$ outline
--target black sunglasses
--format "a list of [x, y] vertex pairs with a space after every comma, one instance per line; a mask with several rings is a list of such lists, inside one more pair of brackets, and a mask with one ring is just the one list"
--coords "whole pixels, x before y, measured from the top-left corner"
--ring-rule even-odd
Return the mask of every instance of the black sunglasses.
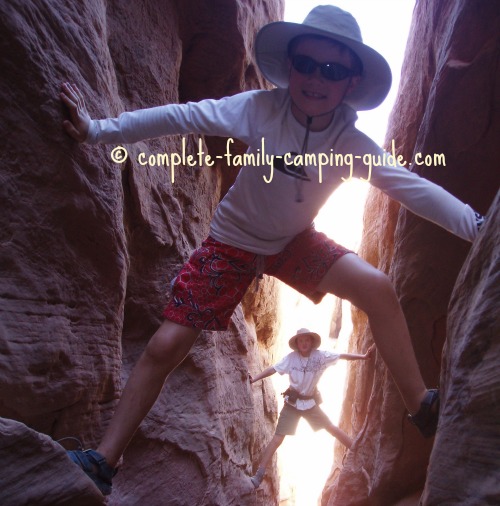
[[292, 57], [291, 62], [294, 69], [301, 74], [309, 75], [314, 73], [317, 67], [319, 67], [321, 75], [326, 79], [332, 81], [340, 81], [345, 79], [354, 75], [354, 72], [350, 69], [338, 63], [330, 62], [332, 63], [319, 63], [309, 56], [297, 54]]

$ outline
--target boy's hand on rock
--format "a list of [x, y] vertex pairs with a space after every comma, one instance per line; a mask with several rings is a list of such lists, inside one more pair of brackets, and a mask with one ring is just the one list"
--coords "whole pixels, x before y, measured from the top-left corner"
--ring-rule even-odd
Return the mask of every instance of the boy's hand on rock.
[[368, 360], [372, 358], [375, 352], [376, 348], [375, 344], [372, 344], [368, 349], [366, 353], [365, 354], [365, 359]]
[[68, 134], [79, 142], [83, 142], [86, 140], [88, 133], [91, 119], [86, 108], [83, 96], [82, 94], [76, 85], [68, 83], [64, 83], [61, 88], [60, 98], [68, 108], [70, 115], [70, 120], [63, 121], [63, 126]]

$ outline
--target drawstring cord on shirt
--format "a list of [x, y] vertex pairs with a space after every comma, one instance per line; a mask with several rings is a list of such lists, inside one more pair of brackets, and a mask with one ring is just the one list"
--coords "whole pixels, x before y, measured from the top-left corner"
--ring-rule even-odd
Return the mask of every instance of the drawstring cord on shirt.
[[[310, 127], [314, 117], [308, 116], [307, 117], [306, 130], [304, 139], [301, 151], [301, 159], [304, 163], [305, 155], [307, 150]], [[295, 179], [296, 195], [295, 200], [299, 203], [304, 201], [303, 192], [303, 181], [300, 177]]]
[[255, 284], [254, 291], [257, 292], [259, 287], [260, 280], [262, 280], [265, 267], [265, 259], [264, 255], [261, 255], [257, 254], [255, 260]]
[[[265, 267], [265, 259], [264, 255], [256, 255], [255, 262], [255, 284], [254, 291], [257, 292], [259, 287], [260, 280], [262, 280]], [[304, 160], [307, 149], [311, 123], [313, 122], [313, 117], [307, 115], [306, 130], [302, 147], [301, 152], [301, 158], [303, 162]], [[300, 177], [295, 179], [296, 195], [296, 202], [300, 203], [304, 201], [303, 192], [303, 181]]]

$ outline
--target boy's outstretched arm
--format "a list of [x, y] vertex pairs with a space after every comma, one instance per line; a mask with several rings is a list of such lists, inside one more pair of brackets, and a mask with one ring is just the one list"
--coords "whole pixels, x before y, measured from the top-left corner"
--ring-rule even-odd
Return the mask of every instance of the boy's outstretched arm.
[[260, 373], [254, 377], [251, 376], [250, 373], [248, 374], [249, 380], [251, 384], [255, 382], [270, 376], [276, 373], [276, 370], [271, 366]]
[[69, 135], [79, 142], [84, 142], [88, 135], [91, 119], [86, 108], [83, 96], [82, 94], [76, 85], [68, 83], [63, 83], [60, 95], [62, 101], [67, 107], [69, 111], [71, 119], [63, 121], [63, 126]]
[[349, 353], [345, 354], [340, 354], [339, 359], [352, 360], [367, 360], [371, 359], [375, 351], [375, 344], [372, 344], [368, 349], [366, 353], [364, 354], [353, 354]]

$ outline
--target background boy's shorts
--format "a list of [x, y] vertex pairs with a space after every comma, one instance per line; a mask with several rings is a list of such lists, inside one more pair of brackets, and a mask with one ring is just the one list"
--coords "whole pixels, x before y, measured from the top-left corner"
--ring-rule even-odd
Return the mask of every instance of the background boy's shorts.
[[207, 330], [226, 330], [234, 310], [255, 278], [263, 273], [276, 277], [306, 296], [316, 304], [320, 302], [325, 294], [317, 291], [316, 287], [335, 261], [351, 251], [339, 245], [322, 233], [311, 227], [295, 237], [279, 254], [267, 256], [255, 254], [217, 241], [210, 237], [193, 254], [172, 283], [172, 297], [162, 315], [167, 319], [182, 325]]
[[279, 416], [278, 422], [275, 433], [278, 435], [294, 435], [300, 418], [303, 417], [307, 420], [313, 430], [317, 431], [324, 428], [330, 427], [332, 424], [327, 416], [317, 404], [313, 408], [306, 410], [299, 410], [285, 402]]

